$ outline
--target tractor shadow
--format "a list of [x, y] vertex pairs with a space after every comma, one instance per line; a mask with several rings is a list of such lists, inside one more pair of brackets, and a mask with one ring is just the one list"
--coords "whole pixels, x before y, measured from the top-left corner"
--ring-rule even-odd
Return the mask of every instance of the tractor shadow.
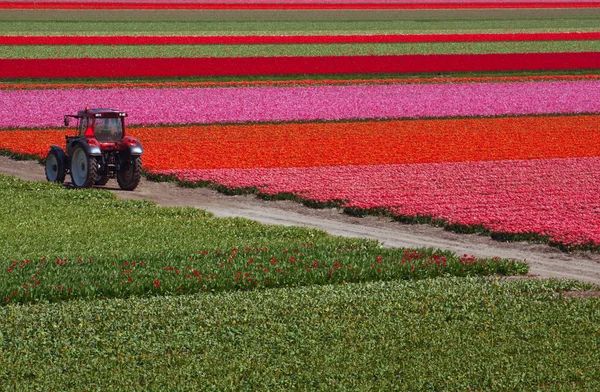
[[[118, 186], [116, 186], [109, 184], [105, 185], [95, 185], [88, 189], [98, 189], [110, 191], [124, 191]], [[74, 183], [68, 182], [64, 182], [62, 186], [66, 189], [74, 190], [79, 189], [72, 184]]]

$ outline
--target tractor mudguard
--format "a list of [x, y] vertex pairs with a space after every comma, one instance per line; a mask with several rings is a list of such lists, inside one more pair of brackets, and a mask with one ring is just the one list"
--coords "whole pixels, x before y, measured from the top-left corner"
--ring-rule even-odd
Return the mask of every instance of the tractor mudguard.
[[69, 165], [69, 161], [67, 156], [64, 151], [60, 146], [54, 145], [50, 146], [50, 150], [47, 154], [44, 162], [46, 179], [51, 182], [58, 183], [64, 183], [66, 172], [67, 174], [67, 168]]
[[130, 156], [138, 156], [142, 154], [143, 153], [143, 149], [140, 143], [138, 142], [137, 141], [137, 145], [133, 146], [134, 145], [129, 145], [128, 147], [128, 151]]
[[100, 156], [102, 155], [100, 147], [97, 141], [95, 144], [88, 143], [85, 139], [80, 139], [75, 141], [74, 141], [71, 147], [71, 150], [74, 151], [77, 146], [81, 146], [84, 150], [88, 156]]
[[67, 159], [66, 155], [64, 151], [60, 146], [52, 145], [50, 146], [50, 150], [54, 151], [57, 157], [57, 159], [63, 161], [61, 162], [65, 162], [65, 166], [67, 163]]
[[123, 155], [127, 159], [130, 157], [135, 157], [139, 156], [143, 153], [143, 149], [140, 142], [136, 139], [132, 137], [126, 136], [121, 140], [117, 148]]

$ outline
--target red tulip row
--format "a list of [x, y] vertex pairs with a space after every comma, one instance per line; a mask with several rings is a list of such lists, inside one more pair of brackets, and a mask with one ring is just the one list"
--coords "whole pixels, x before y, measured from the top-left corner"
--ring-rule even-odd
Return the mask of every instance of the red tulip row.
[[315, 10], [323, 10], [332, 9], [336, 10], [351, 9], [361, 10], [382, 9], [408, 10], [413, 9], [517, 9], [532, 8], [536, 9], [553, 8], [600, 8], [600, 2], [581, 1], [545, 2], [526, 1], [522, 2], [481, 2], [477, 3], [453, 2], [409, 3], [328, 3], [324, 2], [304, 3], [206, 3], [165, 2], [161, 3], [126, 2], [120, 3], [80, 1], [64, 2], [58, 1], [38, 2], [16, 1], [0, 2], [0, 9], [184, 9], [207, 10], [302, 10], [306, 9]]
[[378, 73], [421, 73], [444, 72], [511, 71], [594, 69], [600, 68], [600, 52], [582, 52], [580, 53], [529, 53], [507, 54], [458, 54], [424, 55], [359, 56], [285, 57], [211, 58], [155, 58], [99, 59], [84, 58], [78, 59], [0, 59], [0, 78], [69, 78], [104, 77], [169, 77], [202, 76], [331, 74]]
[[567, 32], [563, 33], [521, 33], [499, 34], [400, 34], [378, 35], [314, 35], [282, 36], [0, 36], [0, 45], [181, 45], [226, 45], [237, 44], [241, 45], [256, 44], [323, 44], [346, 43], [433, 43], [456, 42], [493, 42], [516, 41], [557, 41], [568, 40], [572, 41], [595, 40], [600, 40], [600, 32]]
[[369, 210], [390, 212], [401, 220], [414, 222], [440, 219], [451, 225], [460, 226], [463, 232], [476, 231], [482, 227], [502, 237], [524, 240], [547, 237], [550, 242], [565, 248], [579, 247], [598, 250], [600, 246], [600, 190], [594, 185], [600, 181], [600, 157], [582, 158], [446, 162], [413, 164], [320, 166], [278, 168], [173, 170], [156, 171], [156, 174], [171, 175], [181, 181], [218, 184], [223, 189], [255, 189], [264, 196], [287, 197], [282, 195], [295, 195], [302, 200], [310, 201], [315, 205], [326, 205], [341, 201], [344, 208], [359, 214]]

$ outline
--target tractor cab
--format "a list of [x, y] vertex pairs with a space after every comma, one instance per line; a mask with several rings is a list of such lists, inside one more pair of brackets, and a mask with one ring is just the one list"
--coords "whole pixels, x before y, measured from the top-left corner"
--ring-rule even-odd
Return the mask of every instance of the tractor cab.
[[91, 109], [87, 108], [77, 112], [77, 115], [65, 115], [65, 126], [69, 126], [69, 118], [75, 118], [78, 122], [77, 126], [79, 133], [79, 137], [92, 138], [96, 139], [100, 143], [117, 143], [121, 141], [125, 135], [124, 117], [127, 117], [127, 113], [111, 109]]

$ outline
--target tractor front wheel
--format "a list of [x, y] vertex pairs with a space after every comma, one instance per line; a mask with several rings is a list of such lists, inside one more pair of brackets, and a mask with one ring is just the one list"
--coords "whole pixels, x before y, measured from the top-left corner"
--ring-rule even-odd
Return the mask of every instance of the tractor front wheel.
[[46, 157], [45, 164], [45, 173], [46, 177], [49, 182], [59, 183], [63, 183], [65, 179], [66, 172], [65, 168], [66, 164], [66, 158], [64, 152], [62, 152], [62, 149], [56, 151], [53, 147], [48, 153]]
[[73, 185], [77, 188], [88, 188], [94, 185], [97, 177], [98, 165], [95, 158], [87, 155], [84, 149], [78, 146], [75, 149], [71, 158], [71, 176]]
[[133, 157], [123, 162], [120, 169], [117, 173], [117, 180], [118, 184], [121, 189], [131, 191], [135, 189], [138, 185], [140, 181], [142, 173], [142, 160], [140, 156], [136, 156], [138, 157]]

